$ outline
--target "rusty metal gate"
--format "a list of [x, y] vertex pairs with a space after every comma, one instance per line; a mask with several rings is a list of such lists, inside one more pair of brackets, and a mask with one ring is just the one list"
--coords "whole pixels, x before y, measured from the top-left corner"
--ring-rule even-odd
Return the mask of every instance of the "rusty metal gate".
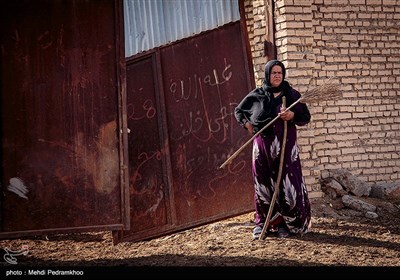
[[126, 129], [126, 119], [124, 125], [125, 61], [123, 50], [123, 21], [121, 1], [74, 0], [70, 1], [45, 0], [41, 1], [2, 1], [1, 6], [1, 121], [1, 238], [63, 232], [99, 230], [113, 230], [129, 228], [127, 190], [127, 136], [122, 134]]
[[129, 136], [129, 179], [131, 230], [113, 231], [114, 243], [152, 238], [247, 212], [253, 209], [253, 189], [250, 173], [251, 148], [244, 150], [231, 165], [222, 169], [218, 169], [228, 156], [250, 138], [247, 132], [238, 125], [233, 114], [233, 109], [248, 91], [253, 87], [250, 67], [250, 63], [247, 59], [246, 46], [240, 21], [219, 28], [146, 53], [127, 61], [127, 109]]
[[147, 239], [171, 233], [251, 211], [253, 192], [250, 171], [251, 149], [246, 149], [227, 167], [218, 170], [219, 165], [248, 139], [249, 135], [235, 121], [232, 109], [254, 85], [243, 22], [235, 22], [142, 54], [125, 62], [123, 42], [123, 17], [121, 1], [78, 1], [44, 0], [40, 1], [8, 1], [1, 4], [1, 125], [1, 219], [0, 238], [13, 238], [45, 234], [105, 230], [112, 230], [114, 243]]

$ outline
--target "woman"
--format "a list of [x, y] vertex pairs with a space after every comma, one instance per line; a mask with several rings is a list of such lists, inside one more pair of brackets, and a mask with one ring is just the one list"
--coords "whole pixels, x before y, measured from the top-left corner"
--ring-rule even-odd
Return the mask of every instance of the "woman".
[[277, 232], [279, 237], [286, 238], [292, 233], [307, 233], [311, 218], [311, 209], [307, 191], [302, 173], [297, 142], [297, 131], [296, 126], [304, 126], [310, 122], [311, 116], [306, 104], [299, 102], [286, 112], [282, 105], [282, 97], [286, 96], [286, 108], [300, 98], [300, 93], [289, 85], [285, 78], [285, 68], [282, 62], [275, 60], [270, 60], [265, 67], [265, 77], [262, 86], [248, 93], [235, 109], [235, 116], [240, 125], [251, 133], [255, 133], [267, 124], [280, 113], [280, 117], [274, 123], [259, 134], [253, 141], [252, 172], [255, 190], [254, 194], [255, 212], [255, 227], [253, 231], [253, 238], [258, 239], [265, 223], [278, 175], [281, 149], [284, 131], [284, 122], [287, 121], [287, 140], [285, 150], [281, 181], [279, 185], [279, 194], [276, 200], [267, 231], [272, 232]]

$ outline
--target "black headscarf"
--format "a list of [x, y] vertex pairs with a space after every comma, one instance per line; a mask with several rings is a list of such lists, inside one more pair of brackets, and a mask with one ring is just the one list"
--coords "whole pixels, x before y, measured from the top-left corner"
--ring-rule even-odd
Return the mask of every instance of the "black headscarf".
[[[286, 71], [285, 67], [283, 63], [277, 60], [271, 60], [266, 63], [265, 68], [265, 76], [263, 84], [263, 89], [271, 93], [281, 92], [288, 83], [285, 80], [284, 82]], [[272, 67], [274, 66], [277, 65], [281, 67], [282, 69], [282, 83], [277, 87], [273, 87], [270, 82], [270, 76]]]

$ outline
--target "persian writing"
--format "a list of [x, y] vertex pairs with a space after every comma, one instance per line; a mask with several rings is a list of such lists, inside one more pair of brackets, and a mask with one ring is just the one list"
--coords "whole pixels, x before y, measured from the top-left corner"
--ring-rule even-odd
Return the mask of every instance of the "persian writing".
[[219, 74], [216, 69], [212, 69], [211, 73], [201, 76], [194, 73], [192, 76], [170, 80], [168, 96], [175, 104], [173, 107], [175, 128], [171, 130], [171, 139], [176, 140], [180, 140], [190, 136], [202, 142], [207, 142], [212, 139], [219, 143], [223, 143], [227, 141], [228, 131], [231, 124], [233, 107], [237, 104], [229, 102], [229, 95], [232, 94], [221, 86], [228, 83], [232, 78], [233, 74], [231, 69], [232, 65], [227, 63], [226, 59], [224, 59], [224, 69]]

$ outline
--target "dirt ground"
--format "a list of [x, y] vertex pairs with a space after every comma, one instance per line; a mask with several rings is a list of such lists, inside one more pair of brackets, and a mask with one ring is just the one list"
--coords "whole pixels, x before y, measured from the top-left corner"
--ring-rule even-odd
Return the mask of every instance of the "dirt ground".
[[[400, 210], [396, 207], [388, 208], [385, 202], [368, 197], [369, 201], [377, 206], [379, 218], [375, 219], [366, 218], [349, 209], [334, 210], [332, 202], [325, 198], [312, 199], [312, 230], [303, 236], [294, 236], [284, 239], [268, 235], [264, 241], [252, 240], [253, 213], [249, 213], [225, 220], [147, 241], [135, 242], [124, 242], [113, 246], [111, 232], [100, 232], [37, 237], [32, 239], [0, 240], [0, 246], [3, 250], [3, 257], [0, 263], [0, 267], [4, 270], [22, 267], [47, 268], [55, 266], [70, 267], [125, 267], [170, 268], [199, 267], [244, 267], [367, 267], [400, 268]], [[28, 253], [15, 256], [16, 265], [5, 261], [4, 248], [15, 250], [27, 249]]]

